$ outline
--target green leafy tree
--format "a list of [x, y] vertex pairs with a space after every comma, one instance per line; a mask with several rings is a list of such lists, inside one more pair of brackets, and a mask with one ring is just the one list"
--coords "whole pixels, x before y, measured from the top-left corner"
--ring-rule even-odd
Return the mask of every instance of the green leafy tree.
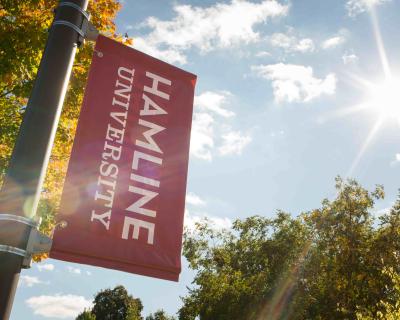
[[197, 272], [188, 295], [183, 298], [183, 305], [179, 312], [179, 320], [236, 319], [292, 319], [296, 320], [315, 319], [373, 319], [397, 319], [400, 302], [398, 283], [400, 248], [400, 197], [391, 210], [376, 220], [373, 214], [375, 202], [384, 197], [383, 186], [378, 186], [372, 191], [366, 190], [354, 180], [343, 181], [339, 176], [336, 180], [336, 197], [332, 200], [324, 199], [320, 208], [303, 213], [295, 217], [279, 211], [275, 219], [255, 217], [235, 221], [231, 230], [216, 231], [207, 223], [198, 224], [196, 232], [185, 234], [183, 253], [189, 262], [189, 266]]
[[189, 295], [183, 298], [184, 304], [179, 311], [179, 319], [194, 319], [199, 316], [201, 320], [214, 319], [254, 319], [261, 310], [268, 314], [273, 314], [279, 306], [283, 297], [290, 297], [293, 288], [291, 284], [287, 285], [286, 280], [296, 276], [298, 270], [297, 266], [307, 253], [309, 233], [306, 227], [302, 224], [300, 219], [294, 218], [283, 212], [278, 212], [277, 218], [272, 219], [256, 216], [234, 222], [232, 230], [216, 231], [206, 223], [198, 225], [198, 232], [194, 234], [187, 233], [184, 240], [184, 255], [188, 259], [191, 268], [197, 271], [194, 281], [195, 288], [190, 289]]
[[373, 312], [371, 308], [365, 307], [360, 307], [360, 311], [357, 314], [357, 320], [395, 320], [400, 319], [400, 275], [391, 268], [385, 268], [382, 272], [383, 274], [388, 276], [392, 282], [393, 285], [392, 290], [392, 299], [389, 301], [385, 298], [379, 301], [375, 309], [379, 311]]
[[140, 299], [136, 299], [129, 295], [126, 289], [122, 286], [118, 286], [113, 289], [108, 289], [100, 291], [94, 298], [94, 305], [91, 311], [91, 313], [95, 316], [96, 320], [142, 320], [141, 314], [143, 307]]
[[77, 320], [96, 320], [96, 317], [89, 311], [91, 310], [84, 310], [81, 314], [80, 313], [76, 319]]
[[[322, 207], [305, 214], [304, 218], [314, 236], [309, 258], [305, 263], [304, 271], [302, 276], [307, 279], [299, 288], [298, 301], [295, 314], [302, 314], [302, 318], [341, 319], [354, 318], [358, 305], [374, 305], [377, 299], [371, 290], [372, 286], [366, 286], [365, 282], [380, 272], [370, 261], [371, 249], [376, 231], [373, 228], [373, 217], [371, 213], [375, 200], [381, 199], [384, 195], [382, 186], [378, 186], [374, 191], [370, 192], [361, 187], [357, 182], [350, 180], [346, 183], [340, 178], [336, 178], [337, 197], [332, 201], [325, 199], [322, 203]], [[380, 281], [378, 286], [383, 285]], [[321, 303], [311, 303], [317, 301]]]
[[145, 320], [174, 320], [175, 318], [166, 314], [167, 313], [163, 310], [159, 310], [154, 313], [155, 314], [151, 314], [145, 318], [147, 319]]
[[400, 226], [400, 194], [398, 199], [389, 212], [384, 214], [379, 218], [380, 222], [379, 227], [376, 232], [372, 245], [370, 257], [370, 264], [376, 265], [375, 274], [371, 274], [371, 279], [368, 280], [371, 288], [370, 292], [374, 292], [377, 302], [375, 306], [369, 307], [365, 307], [365, 305], [359, 305], [361, 312], [357, 313], [357, 319], [381, 319], [379, 320], [387, 319], [389, 320], [400, 319]]

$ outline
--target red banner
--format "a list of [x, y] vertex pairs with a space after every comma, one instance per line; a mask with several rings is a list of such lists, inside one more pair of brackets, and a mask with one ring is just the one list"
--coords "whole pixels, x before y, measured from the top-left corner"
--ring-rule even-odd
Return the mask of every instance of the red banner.
[[177, 281], [181, 267], [180, 263], [190, 134], [196, 76], [100, 35], [97, 41], [62, 197], [58, 221], [66, 220], [67, 227], [56, 231], [50, 256], [56, 259], [104, 267], [148, 276]]

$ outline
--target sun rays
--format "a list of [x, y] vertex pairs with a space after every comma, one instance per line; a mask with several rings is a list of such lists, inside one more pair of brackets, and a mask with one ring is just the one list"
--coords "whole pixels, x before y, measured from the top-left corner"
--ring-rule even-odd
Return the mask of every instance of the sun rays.
[[[375, 119], [372, 124], [354, 157], [347, 172], [346, 177], [351, 177], [355, 172], [362, 160], [365, 154], [373, 143], [376, 138], [378, 133], [385, 124], [394, 120], [400, 124], [400, 75], [398, 77], [392, 73], [385, 49], [377, 17], [373, 7], [370, 12], [373, 30], [383, 75], [382, 79], [377, 79], [373, 80], [361, 77], [357, 75], [348, 73], [346, 75], [350, 81], [352, 86], [364, 93], [364, 96], [359, 103], [336, 111], [319, 119], [320, 123], [337, 118], [342, 118], [361, 113], [370, 113]], [[290, 306], [290, 298], [298, 276], [298, 272], [306, 258], [309, 247], [306, 246], [299, 259], [299, 263], [278, 286], [273, 297], [263, 309], [260, 313], [258, 319], [281, 319], [285, 311]]]
[[399, 121], [400, 115], [400, 110], [399, 106], [400, 100], [400, 79], [388, 76], [383, 83], [376, 84], [370, 87], [370, 107], [374, 109], [378, 114], [388, 120], [394, 120]]
[[373, 140], [376, 134], [379, 130], [383, 122], [383, 118], [379, 117], [369, 132], [369, 133], [363, 144], [362, 144], [360, 149], [353, 161], [351, 166], [346, 175], [346, 177], [351, 177], [361, 160], [367, 149]]
[[391, 76], [391, 72], [383, 42], [378, 20], [374, 7], [372, 6], [370, 10], [370, 15], [372, 23], [373, 29], [374, 34], [382, 66], [383, 70], [384, 73], [386, 78], [390, 78]]
[[324, 122], [330, 119], [340, 118], [361, 112], [369, 112], [376, 118], [360, 148], [351, 164], [346, 176], [351, 177], [354, 173], [362, 159], [365, 153], [368, 149], [379, 131], [385, 122], [395, 121], [400, 125], [400, 77], [393, 76], [387, 56], [379, 25], [379, 21], [374, 8], [371, 6], [370, 11], [371, 22], [384, 78], [380, 80], [375, 80], [367, 79], [351, 73], [345, 74], [350, 81], [351, 85], [364, 93], [363, 101], [358, 104], [338, 110], [320, 119], [320, 122]]

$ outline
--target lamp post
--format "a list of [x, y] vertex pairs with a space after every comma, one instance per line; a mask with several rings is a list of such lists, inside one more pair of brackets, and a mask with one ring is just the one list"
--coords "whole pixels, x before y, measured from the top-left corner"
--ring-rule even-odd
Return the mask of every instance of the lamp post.
[[88, 15], [86, 11], [88, 0], [60, 0], [55, 15], [31, 95], [28, 102], [24, 117], [0, 195], [0, 319], [5, 320], [9, 319], [20, 272], [26, 257], [28, 244], [32, 239], [32, 229], [36, 228], [37, 224], [34, 219], [60, 115], [72, 68], [77, 47], [84, 41], [85, 34], [84, 27], [88, 22]]

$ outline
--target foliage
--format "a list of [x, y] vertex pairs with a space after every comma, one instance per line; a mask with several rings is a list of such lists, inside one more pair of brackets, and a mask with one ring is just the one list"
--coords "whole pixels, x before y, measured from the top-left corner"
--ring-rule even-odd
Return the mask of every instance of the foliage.
[[[274, 298], [281, 295], [280, 288], [276, 285], [295, 276], [297, 269], [293, 267], [300, 263], [307, 251], [309, 235], [308, 231], [299, 219], [293, 218], [288, 214], [279, 211], [276, 219], [270, 219], [256, 216], [240, 221], [235, 222], [231, 231], [216, 231], [206, 224], [198, 225], [198, 234], [186, 234], [184, 242], [184, 255], [188, 259], [191, 268], [197, 271], [194, 281], [196, 286], [184, 300], [184, 305], [179, 312], [180, 319], [194, 319], [197, 315], [202, 319], [253, 319], [261, 308], [272, 309], [264, 303], [268, 301], [278, 301]], [[289, 285], [284, 293], [289, 293], [291, 289]]]
[[[374, 305], [380, 295], [381, 281], [376, 282], [376, 278], [380, 272], [380, 268], [372, 258], [371, 253], [376, 232], [373, 228], [373, 218], [370, 212], [374, 205], [374, 200], [382, 198], [384, 194], [382, 187], [378, 186], [373, 192], [369, 192], [363, 188], [356, 182], [351, 180], [345, 183], [338, 177], [336, 186], [337, 192], [336, 200], [330, 201], [325, 199], [322, 204], [322, 208], [314, 210], [302, 216], [312, 232], [313, 236], [309, 259], [305, 262], [303, 277], [307, 280], [300, 285], [297, 300], [298, 306], [309, 305], [307, 309], [301, 309], [304, 318], [322, 318], [333, 317], [337, 319], [353, 318], [358, 305]], [[368, 286], [365, 286], [366, 281], [370, 281]], [[311, 303], [318, 300], [322, 303]], [[301, 310], [297, 310], [298, 315]]]
[[216, 231], [207, 223], [197, 224], [197, 232], [188, 232], [185, 237], [183, 254], [196, 274], [188, 295], [183, 298], [183, 305], [179, 312], [179, 319], [186, 320], [198, 318], [202, 320], [215, 319], [354, 319], [385, 319], [398, 318], [400, 299], [399, 293], [400, 221], [400, 197], [389, 213], [384, 214], [377, 220], [372, 213], [375, 201], [384, 198], [383, 187], [379, 186], [370, 192], [353, 180], [344, 181], [337, 177], [336, 182], [337, 195], [333, 200], [324, 199], [320, 208], [303, 213], [296, 218], [280, 211], [273, 220], [257, 216], [235, 221], [231, 230]]
[[95, 297], [93, 303], [93, 308], [90, 310], [86, 310], [75, 319], [79, 320], [87, 319], [106, 320], [142, 320], [141, 314], [143, 307], [140, 299], [136, 299], [131, 296], [123, 286], [117, 286], [113, 289], [106, 289], [99, 292]]
[[[142, 303], [140, 299], [136, 299], [129, 295], [125, 287], [120, 285], [115, 287], [114, 289], [108, 289], [102, 290], [96, 294], [93, 303], [93, 308], [91, 309], [85, 310], [77, 316], [76, 320], [143, 320], [141, 315], [143, 308]], [[175, 318], [166, 314], [165, 310], [158, 310], [153, 314], [147, 315], [146, 320], [174, 320]]]
[[[22, 1], [8, 0], [2, 0], [0, 7], [0, 117], [1, 124], [0, 133], [0, 186], [6, 169], [25, 109], [35, 76], [37, 72], [47, 36], [53, 17], [53, 10], [57, 4], [58, 0], [26, 0]], [[54, 216], [57, 209], [77, 123], [82, 98], [93, 49], [93, 43], [87, 43], [78, 50], [72, 74], [49, 164], [43, 189], [42, 200], [39, 206], [39, 213], [43, 220], [41, 229], [48, 234], [54, 226], [55, 220]], [[102, 33], [120, 41], [124, 41], [128, 44], [132, 43], [131, 39], [126, 39], [115, 33], [114, 19], [121, 6], [117, 0], [90, 0], [88, 10], [91, 14], [91, 21]]]
[[167, 315], [164, 310], [159, 310], [154, 313], [155, 314], [151, 314], [145, 318], [147, 319], [145, 320], [173, 320], [176, 318]]
[[393, 268], [384, 268], [382, 273], [390, 277], [393, 285], [393, 294], [395, 297], [395, 301], [380, 300], [377, 306], [378, 311], [374, 314], [369, 308], [361, 308], [360, 307], [361, 311], [357, 313], [357, 320], [395, 320], [400, 319], [400, 275], [393, 270]]
[[96, 317], [89, 311], [91, 310], [84, 310], [81, 314], [80, 313], [76, 319], [77, 320], [96, 320]]

